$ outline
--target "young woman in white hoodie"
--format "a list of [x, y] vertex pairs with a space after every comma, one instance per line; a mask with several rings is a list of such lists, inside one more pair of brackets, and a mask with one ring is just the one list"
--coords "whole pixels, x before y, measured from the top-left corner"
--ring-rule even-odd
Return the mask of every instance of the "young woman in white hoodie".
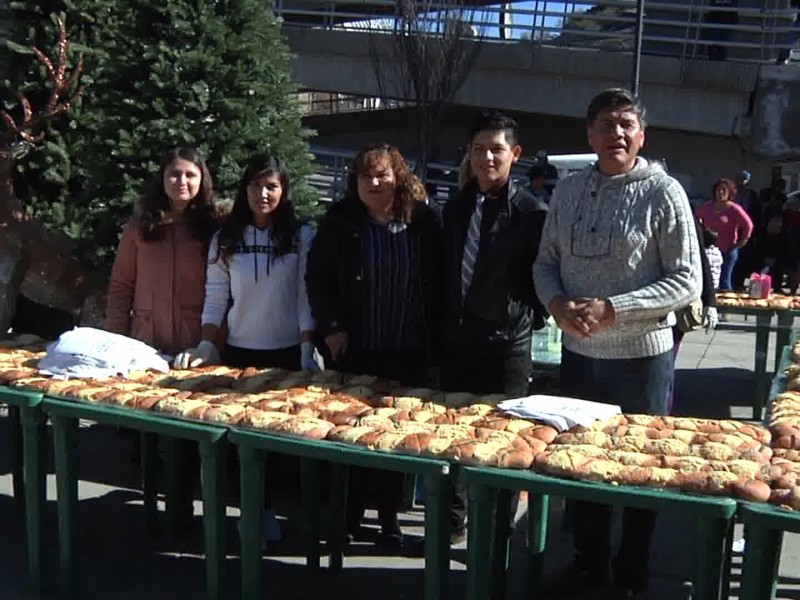
[[[177, 366], [186, 368], [217, 362], [236, 367], [276, 367], [294, 370], [317, 370], [312, 339], [314, 327], [306, 291], [305, 280], [307, 256], [313, 236], [311, 229], [297, 220], [291, 199], [289, 178], [283, 160], [269, 155], [255, 155], [247, 162], [229, 218], [213, 238], [209, 247], [205, 300], [202, 315], [202, 340], [197, 347], [187, 350], [176, 359]], [[227, 344], [220, 355], [213, 342], [227, 312]]]

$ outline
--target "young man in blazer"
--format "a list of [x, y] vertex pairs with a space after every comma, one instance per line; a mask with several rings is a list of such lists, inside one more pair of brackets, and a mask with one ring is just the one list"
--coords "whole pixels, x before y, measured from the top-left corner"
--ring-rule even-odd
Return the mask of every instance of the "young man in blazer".
[[[470, 130], [469, 157], [472, 179], [449, 200], [443, 211], [445, 300], [441, 384], [444, 390], [483, 394], [500, 393], [515, 397], [526, 395], [531, 368], [530, 349], [532, 330], [544, 327], [545, 311], [537, 297], [532, 278], [532, 266], [537, 255], [540, 237], [548, 207], [528, 191], [527, 186], [512, 181], [510, 170], [521, 154], [516, 123], [513, 119], [497, 112], [481, 114]], [[464, 491], [457, 488], [452, 519], [454, 542], [462, 539], [465, 525], [466, 505]]]

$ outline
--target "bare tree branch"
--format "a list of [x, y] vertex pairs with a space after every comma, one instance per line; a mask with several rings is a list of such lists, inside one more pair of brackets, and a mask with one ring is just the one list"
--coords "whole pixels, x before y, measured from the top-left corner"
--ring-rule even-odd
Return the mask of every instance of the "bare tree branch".
[[430, 152], [448, 104], [452, 102], [474, 66], [480, 52], [482, 32], [476, 24], [484, 21], [469, 0], [398, 0], [394, 29], [389, 31], [379, 23], [367, 29], [369, 33], [369, 55], [379, 94], [384, 101], [402, 100], [415, 107], [419, 120], [419, 129], [417, 137], [417, 174], [424, 177]]

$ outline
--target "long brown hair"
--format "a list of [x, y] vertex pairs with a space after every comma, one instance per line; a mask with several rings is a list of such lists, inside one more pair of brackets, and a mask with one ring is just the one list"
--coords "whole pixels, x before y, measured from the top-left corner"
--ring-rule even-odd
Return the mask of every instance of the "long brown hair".
[[148, 184], [139, 202], [139, 224], [142, 238], [147, 241], [163, 240], [166, 228], [165, 217], [170, 210], [170, 202], [164, 190], [163, 178], [165, 171], [174, 160], [181, 159], [191, 162], [197, 166], [201, 173], [201, 183], [197, 194], [189, 203], [186, 212], [193, 237], [202, 240], [209, 240], [217, 226], [218, 216], [213, 203], [213, 183], [208, 168], [197, 150], [189, 147], [177, 147], [168, 151], [161, 157], [159, 171]]
[[405, 160], [397, 148], [388, 144], [382, 143], [368, 146], [359, 152], [353, 160], [347, 183], [347, 196], [358, 199], [358, 191], [357, 180], [359, 175], [366, 172], [382, 158], [388, 158], [392, 170], [395, 178], [395, 191], [392, 209], [393, 218], [398, 221], [410, 223], [412, 212], [417, 203], [426, 201], [426, 192], [423, 184], [417, 176], [411, 173]]

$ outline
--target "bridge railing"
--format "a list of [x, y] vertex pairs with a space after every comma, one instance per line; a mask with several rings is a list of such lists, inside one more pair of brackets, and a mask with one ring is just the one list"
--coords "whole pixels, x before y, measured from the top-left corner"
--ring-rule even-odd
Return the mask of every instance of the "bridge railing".
[[[796, 8], [792, 8], [789, 0], [739, 0], [738, 6], [710, 6], [707, 0], [687, 0], [683, 2], [647, 0], [643, 34], [643, 52], [649, 54], [675, 56], [687, 59], [707, 58], [740, 61], [769, 61], [785, 57], [797, 42], [800, 32]], [[482, 5], [476, 0], [475, 6], [465, 6], [463, 2], [420, 3], [426, 7], [437, 6], [415, 19], [415, 30], [437, 35], [454, 19], [469, 22], [468, 34], [483, 41], [510, 43], [526, 43], [547, 46], [604, 50], [630, 50], [633, 44], [635, 16], [635, 0], [598, 0], [594, 2], [558, 2], [539, 0]], [[397, 12], [398, 3], [392, 0], [350, 1], [324, 0], [275, 0], [274, 9], [286, 26], [367, 31], [378, 34], [395, 32], [402, 21]]]

